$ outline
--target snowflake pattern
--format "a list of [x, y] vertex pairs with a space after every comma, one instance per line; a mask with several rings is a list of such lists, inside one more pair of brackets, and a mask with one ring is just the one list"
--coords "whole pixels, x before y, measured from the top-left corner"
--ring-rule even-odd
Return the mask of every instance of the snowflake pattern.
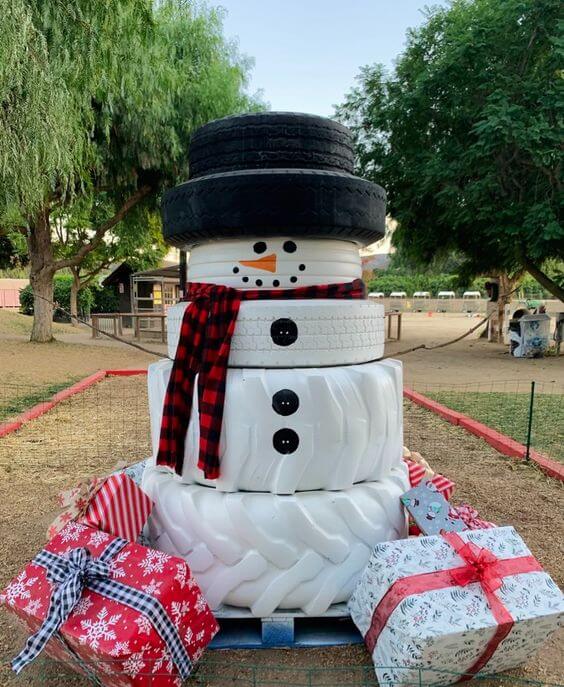
[[153, 578], [151, 578], [150, 583], [142, 587], [144, 591], [148, 594], [152, 596], [158, 596], [162, 590], [160, 589], [162, 582], [158, 582]]
[[163, 573], [165, 563], [166, 563], [171, 559], [168, 555], [160, 551], [149, 549], [145, 558], [138, 564], [143, 570], [143, 575], [146, 576], [146, 575]]
[[184, 640], [187, 645], [191, 645], [193, 638], [193, 632], [192, 630], [189, 626], [185, 634]]
[[134, 679], [138, 673], [142, 671], [146, 664], [143, 660], [143, 654], [140, 652], [131, 655], [123, 664], [123, 669], [126, 674]]
[[94, 546], [98, 546], [105, 543], [109, 539], [109, 535], [107, 533], [100, 531], [96, 531], [91, 534], [87, 544]]
[[206, 612], [208, 607], [207, 608], [207, 603], [205, 599], [202, 595], [199, 595], [196, 602], [195, 607], [196, 612], [199, 614]]
[[121, 617], [121, 613], [109, 616], [108, 609], [104, 606], [98, 613], [95, 620], [89, 619], [81, 620], [81, 626], [85, 633], [79, 637], [79, 641], [83, 644], [88, 644], [90, 648], [95, 650], [99, 648], [99, 643], [100, 639], [107, 641], [116, 639], [115, 631], [113, 628]]
[[113, 579], [126, 577], [126, 572], [122, 564], [126, 561], [129, 556], [131, 552], [122, 550], [109, 561], [110, 575]]
[[153, 675], [159, 671], [165, 666], [165, 670], [169, 673], [173, 672], [174, 664], [173, 660], [165, 645], [162, 650], [160, 657], [155, 660], [153, 666]]
[[30, 588], [33, 586], [37, 579], [36, 577], [27, 578], [27, 572], [24, 570], [18, 574], [14, 581], [11, 582], [5, 590], [3, 594], [3, 598], [8, 605], [15, 605], [17, 599], [30, 599], [31, 595]]
[[147, 617], [143, 615], [141, 615], [133, 621], [138, 625], [138, 630], [140, 634], [150, 634], [152, 629], [151, 623]]
[[142, 671], [146, 664], [144, 660], [144, 652], [151, 647], [148, 643], [138, 651], [130, 655], [127, 660], [123, 662], [122, 666], [124, 673], [133, 678], [137, 676], [138, 673]]
[[186, 584], [187, 570], [186, 565], [182, 563], [176, 563], [176, 569], [177, 571], [174, 579], [179, 582], [180, 588], [183, 590]]
[[185, 600], [181, 602], [176, 601], [172, 601], [171, 607], [171, 611], [173, 618], [174, 623], [177, 628], [180, 624], [184, 615], [188, 612], [190, 608], [190, 604]]
[[77, 603], [73, 609], [72, 614], [76, 616], [82, 615], [86, 615], [89, 609], [93, 606], [93, 602], [90, 596], [82, 596]]
[[27, 605], [24, 607], [24, 611], [29, 614], [34, 616], [40, 612], [38, 611], [42, 608], [42, 603], [40, 599], [35, 599], [29, 601]]
[[72, 542], [76, 542], [79, 538], [82, 533], [86, 530], [86, 526], [76, 522], [71, 522], [60, 532], [61, 541], [64, 543]]
[[125, 654], [129, 653], [130, 649], [128, 641], [120, 642], [122, 641], [117, 641], [110, 652], [111, 657], [118, 657]]

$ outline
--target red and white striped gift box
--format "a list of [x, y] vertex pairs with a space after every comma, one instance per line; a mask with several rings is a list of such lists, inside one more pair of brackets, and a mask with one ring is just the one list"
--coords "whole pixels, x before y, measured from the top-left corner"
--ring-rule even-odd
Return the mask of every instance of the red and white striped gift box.
[[132, 542], [137, 540], [149, 516], [153, 506], [151, 499], [140, 489], [130, 477], [123, 473], [116, 473], [107, 478], [91, 499], [84, 515], [78, 521], [90, 525], [108, 533]]
[[[426, 475], [426, 471], [425, 467], [418, 463], [407, 458], [404, 458], [409, 470], [409, 477], [410, 485], [412, 488], [418, 485]], [[436, 486], [438, 491], [443, 494], [448, 501], [454, 493], [455, 483], [450, 480], [441, 474], [435, 473], [431, 480], [432, 483]]]

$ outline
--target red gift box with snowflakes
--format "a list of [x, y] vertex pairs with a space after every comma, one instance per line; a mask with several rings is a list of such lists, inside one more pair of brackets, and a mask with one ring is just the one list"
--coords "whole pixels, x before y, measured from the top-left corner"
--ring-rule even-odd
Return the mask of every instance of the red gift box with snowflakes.
[[[164, 611], [168, 625], [181, 643], [180, 650], [187, 653], [189, 669], [197, 662], [219, 627], [185, 561], [156, 550], [118, 539], [109, 534], [72, 521], [45, 546], [44, 550], [18, 574], [1, 594], [0, 599], [8, 609], [21, 619], [29, 632], [34, 633], [44, 627], [54, 589], [46, 568], [37, 563], [42, 555], [59, 560], [69, 559], [85, 550], [94, 563], [102, 559], [116, 543], [122, 548], [107, 561], [109, 571], [104, 583], [130, 589], [132, 594], [157, 600]], [[95, 676], [104, 685], [119, 686], [157, 687], [183, 684], [176, 658], [178, 654], [162, 639], [163, 633], [149, 616], [131, 606], [108, 597], [86, 586], [67, 618], [45, 645], [45, 651], [52, 657], [67, 663], [80, 672]]]

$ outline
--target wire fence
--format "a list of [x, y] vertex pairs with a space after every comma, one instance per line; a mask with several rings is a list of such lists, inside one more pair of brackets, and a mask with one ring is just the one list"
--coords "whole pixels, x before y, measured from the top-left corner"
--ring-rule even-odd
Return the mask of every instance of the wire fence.
[[[36, 468], [40, 474], [45, 472], [45, 463], [53, 470], [67, 469], [74, 464], [81, 472], [101, 470], [106, 474], [108, 466], [121, 462], [131, 463], [148, 457], [151, 452], [146, 377], [110, 377], [52, 407], [44, 414], [24, 424], [21, 430], [0, 438], [0, 466], [8, 466], [11, 471], [18, 470], [20, 456], [27, 469]], [[0, 426], [14, 420], [20, 413], [37, 404], [48, 403], [54, 393], [69, 385], [73, 380], [62, 385], [28, 385], [5, 383], [0, 385]]]
[[[12, 463], [14, 453], [24, 455], [28, 465], [43, 463], [46, 455], [52, 455], [54, 464], [65, 463], [80, 456], [81, 465], [94, 469], [108, 465], [108, 461], [133, 463], [151, 455], [150, 426], [145, 376], [109, 378], [51, 408], [47, 413], [27, 423], [20, 431], [0, 439], [0, 467], [8, 458]], [[475, 420], [554, 460], [564, 462], [564, 384], [557, 382], [533, 382], [521, 380], [510, 380], [463, 384], [409, 384], [409, 388]], [[54, 394], [76, 380], [68, 380], [62, 384], [30, 385], [0, 383], [0, 427], [31, 407], [48, 402]], [[404, 443], [412, 450], [432, 452], [433, 437], [426, 437], [426, 447], [418, 446], [418, 428], [407, 418], [404, 428]]]
[[453, 410], [460, 412], [506, 435], [527, 447], [528, 451], [535, 450], [555, 460], [564, 462], [564, 384], [557, 382], [539, 382], [524, 380], [511, 380], [461, 384], [409, 384], [410, 388]]
[[[436, 687], [454, 683], [469, 675], [452, 670], [416, 669], [411, 666], [374, 666], [370, 664], [325, 668], [320, 666], [312, 667], [301, 667], [272, 664], [248, 664], [243, 661], [231, 662], [214, 660], [206, 656], [195, 668], [194, 674], [184, 682], [184, 686], [224, 687], [229, 684], [242, 687], [348, 687]], [[118, 685], [120, 677], [132, 677], [112, 661], [76, 662], [74, 668], [86, 676], [77, 683], [77, 677], [68, 672], [68, 683], [60, 670], [61, 664], [50, 659], [42, 659], [38, 669], [38, 680], [33, 685], [102, 685], [97, 676], [114, 675]], [[502, 674], [484, 673], [473, 679], [481, 687], [563, 687], [561, 683], [546, 682]], [[155, 686], [170, 675], [154, 669], [148, 660], [135, 675], [149, 687]], [[398, 678], [385, 678], [394, 673]], [[51, 681], [56, 674], [58, 682]], [[380, 680], [376, 676], [376, 669], [380, 675]]]

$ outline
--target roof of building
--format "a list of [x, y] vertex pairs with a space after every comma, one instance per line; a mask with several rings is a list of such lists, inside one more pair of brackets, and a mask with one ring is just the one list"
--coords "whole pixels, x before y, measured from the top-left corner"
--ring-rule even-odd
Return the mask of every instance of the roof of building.
[[180, 265], [176, 264], [172, 265], [168, 265], [162, 266], [158, 268], [150, 270], [141, 271], [133, 273], [133, 276], [138, 277], [165, 277], [174, 278], [178, 279], [180, 275]]

